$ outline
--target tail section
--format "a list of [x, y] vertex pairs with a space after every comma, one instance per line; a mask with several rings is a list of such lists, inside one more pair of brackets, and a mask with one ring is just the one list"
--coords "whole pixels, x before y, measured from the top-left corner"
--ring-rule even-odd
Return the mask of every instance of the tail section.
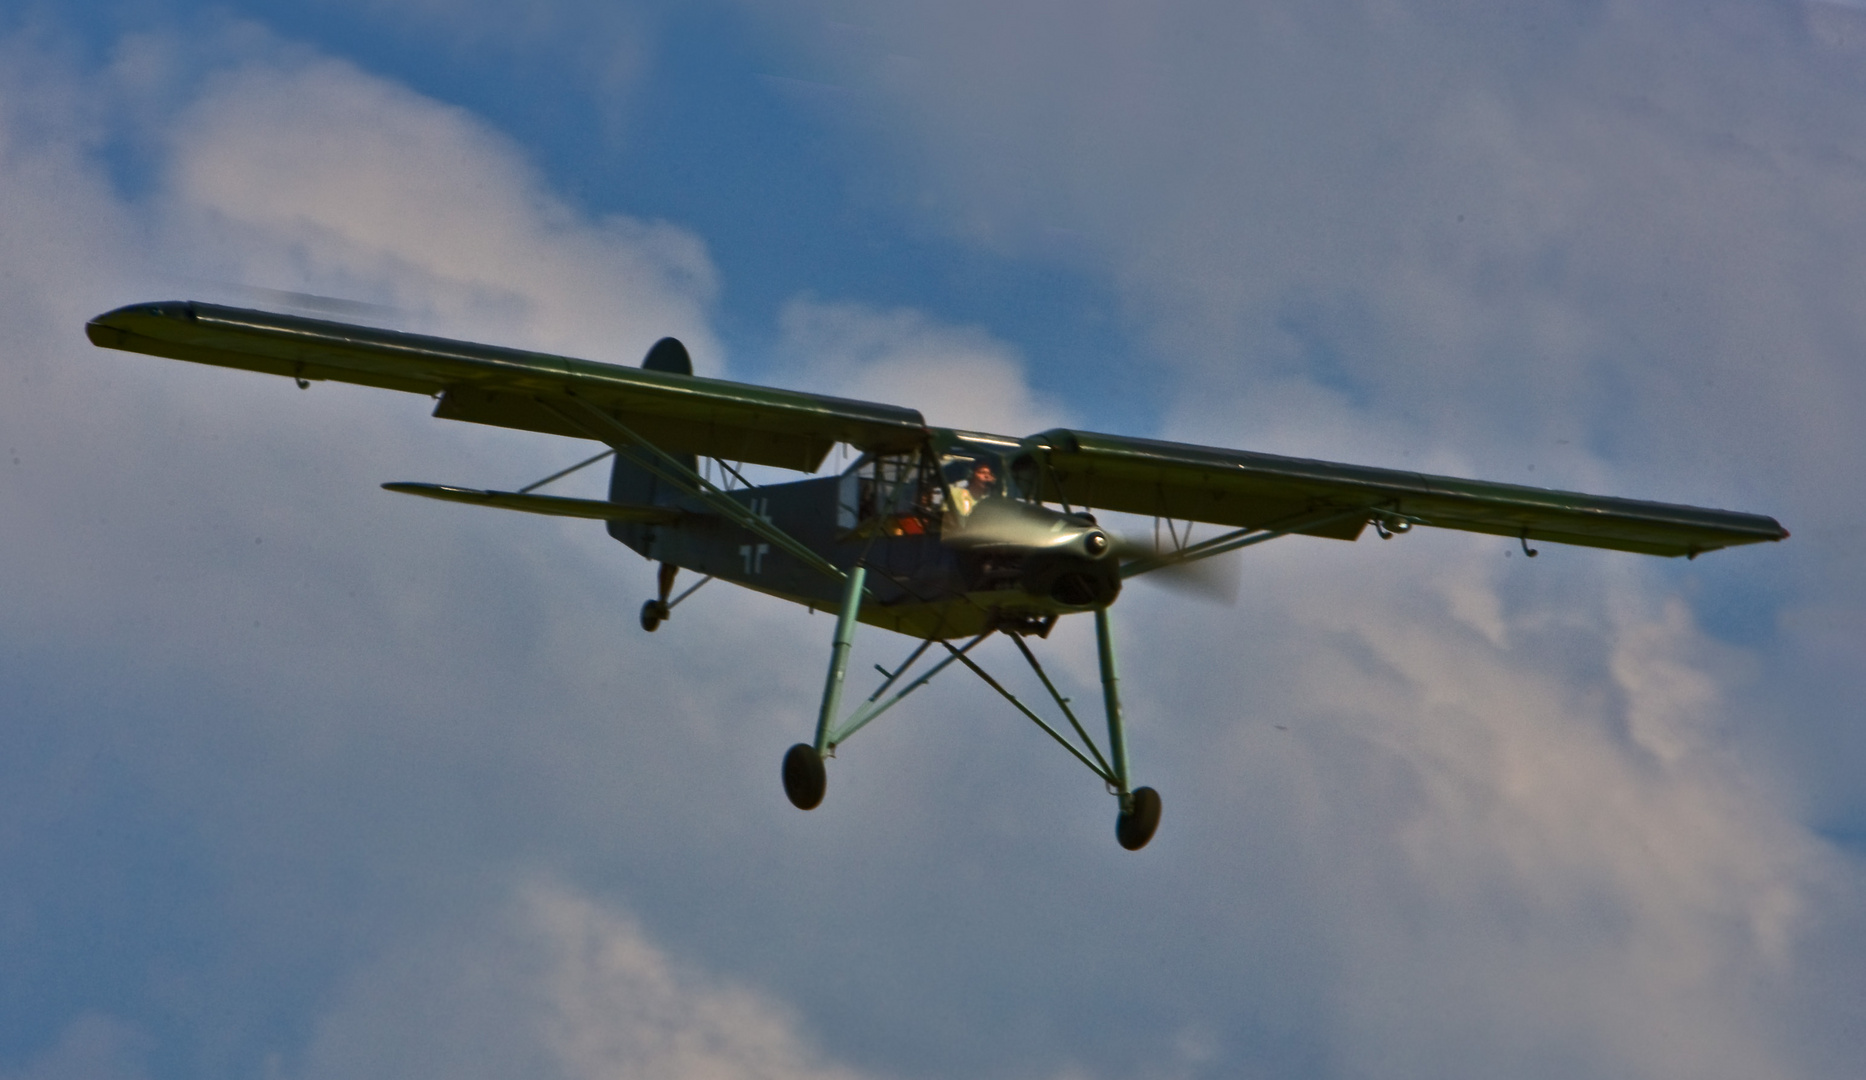
[[[609, 494], [609, 501], [640, 506], [650, 506], [671, 502], [679, 492], [619, 453], [614, 459]], [[646, 370], [685, 375], [692, 375], [691, 358], [684, 345], [674, 337], [660, 339], [649, 351], [641, 366]], [[646, 557], [655, 558], [656, 525], [637, 521], [611, 520], [608, 526], [610, 535]], [[674, 456], [690, 469], [697, 469], [697, 456], [690, 454]]]

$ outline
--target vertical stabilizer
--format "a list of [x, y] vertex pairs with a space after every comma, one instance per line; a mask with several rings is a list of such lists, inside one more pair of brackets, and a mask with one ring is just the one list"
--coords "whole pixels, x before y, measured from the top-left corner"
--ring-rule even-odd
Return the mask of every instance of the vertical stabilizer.
[[[679, 491], [659, 480], [647, 470], [618, 454], [614, 460], [609, 493], [609, 501], [639, 505], [659, 505], [674, 501]], [[666, 337], [655, 343], [645, 356], [642, 367], [646, 370], [682, 375], [692, 375], [691, 358], [685, 346], [676, 338]], [[644, 556], [653, 558], [657, 526], [635, 522], [611, 521], [608, 527], [609, 534]], [[697, 456], [690, 454], [675, 456], [690, 469], [697, 469]]]

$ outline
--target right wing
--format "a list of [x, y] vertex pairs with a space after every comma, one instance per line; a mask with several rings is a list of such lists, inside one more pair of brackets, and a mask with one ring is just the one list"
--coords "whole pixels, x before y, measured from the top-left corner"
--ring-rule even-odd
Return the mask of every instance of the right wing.
[[568, 396], [594, 407], [665, 451], [814, 472], [836, 442], [864, 450], [893, 451], [916, 448], [926, 437], [925, 422], [916, 410], [706, 378], [597, 363], [513, 349], [195, 302], [133, 304], [98, 316], [86, 325], [87, 336], [98, 346], [312, 380], [334, 380], [439, 397], [434, 416], [583, 438], [604, 438], [570, 421], [550, 403]]
[[1036, 437], [1046, 448], [1041, 497], [1071, 505], [1255, 529], [1264, 528], [1353, 540], [1371, 520], [1405, 527], [1416, 524], [1505, 536], [1666, 556], [1688, 556], [1729, 546], [1785, 539], [1789, 533], [1774, 519], [1763, 515], [1592, 495], [1257, 453], [1058, 429]]

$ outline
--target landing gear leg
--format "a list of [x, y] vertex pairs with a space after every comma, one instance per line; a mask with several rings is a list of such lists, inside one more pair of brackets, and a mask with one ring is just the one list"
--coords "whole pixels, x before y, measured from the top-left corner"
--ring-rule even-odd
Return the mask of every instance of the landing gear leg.
[[1111, 628], [1107, 608], [1095, 611], [1099, 663], [1108, 726], [1110, 755], [1120, 806], [1116, 827], [1117, 840], [1126, 850], [1140, 850], [1151, 840], [1160, 820], [1162, 805], [1158, 793], [1148, 786], [1130, 790], [1129, 779], [1130, 775]]
[[670, 617], [671, 609], [669, 598], [678, 568], [674, 563], [662, 562], [658, 571], [658, 598], [649, 600], [643, 604], [640, 615], [640, 623], [644, 631], [653, 633], [663, 621]]
[[837, 716], [865, 580], [865, 567], [858, 565], [849, 570], [834, 639], [831, 658], [813, 744], [796, 744], [785, 755], [782, 774], [787, 798], [800, 809], [809, 810], [820, 804], [826, 792], [826, 771], [823, 760], [829, 734]]

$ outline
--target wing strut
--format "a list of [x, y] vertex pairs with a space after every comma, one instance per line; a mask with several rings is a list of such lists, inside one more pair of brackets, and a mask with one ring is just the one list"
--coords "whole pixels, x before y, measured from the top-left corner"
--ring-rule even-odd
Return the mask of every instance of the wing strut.
[[[541, 397], [534, 399], [567, 422], [612, 447], [619, 454], [681, 490], [701, 500], [731, 522], [767, 540], [814, 569], [840, 581], [848, 575], [813, 550], [752, 511], [745, 503], [735, 500], [678, 459], [637, 434], [632, 428], [575, 396], [567, 394], [560, 399]], [[568, 402], [573, 408], [562, 408], [559, 402]]]
[[1376, 509], [1366, 505], [1346, 508], [1333, 507], [1289, 517], [1269, 525], [1241, 528], [1178, 550], [1138, 558], [1123, 565], [1120, 572], [1123, 579], [1167, 567], [1181, 565], [1291, 534], [1374, 513]]

